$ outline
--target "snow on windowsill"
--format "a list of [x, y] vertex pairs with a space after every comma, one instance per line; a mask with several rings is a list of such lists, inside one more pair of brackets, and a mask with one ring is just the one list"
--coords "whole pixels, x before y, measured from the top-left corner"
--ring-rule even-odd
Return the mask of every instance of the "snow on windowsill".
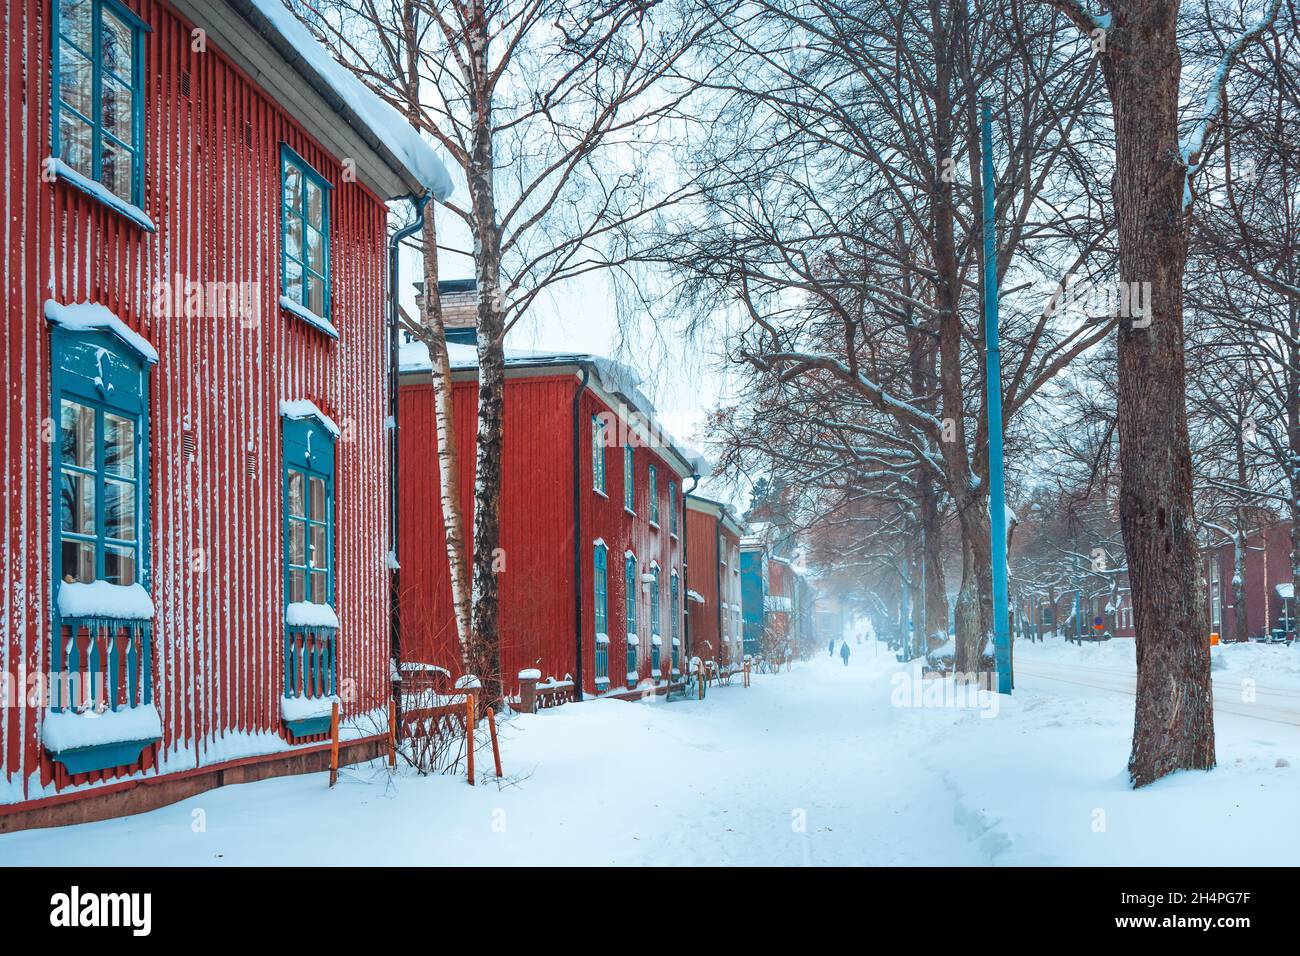
[[[279, 404], [279, 410], [282, 417], [298, 420], [308, 418], [315, 418], [336, 438], [340, 436], [341, 432], [337, 424], [314, 403], [305, 399], [295, 399], [291, 400], [282, 400]], [[389, 555], [392, 560], [396, 560], [390, 550]]]
[[120, 620], [151, 620], [154, 615], [154, 608], [149, 593], [138, 583], [124, 586], [98, 580], [90, 583], [74, 582], [64, 582], [59, 585], [58, 600], [59, 613], [61, 618], [104, 618]]
[[660, 679], [662, 676], [662, 672], [659, 670], [653, 670], [650, 672], [652, 679]]
[[283, 295], [279, 299], [279, 305], [283, 310], [288, 312], [324, 333], [337, 340], [340, 336], [337, 330], [330, 320], [318, 315], [304, 306]]
[[156, 364], [159, 359], [158, 353], [144, 337], [130, 328], [108, 308], [98, 303], [85, 302], [65, 305], [50, 299], [44, 303], [44, 315], [49, 322], [73, 331], [107, 331], [117, 336], [142, 356], [147, 363]]
[[150, 216], [142, 209], [118, 196], [106, 187], [72, 168], [61, 159], [56, 158], [48, 161], [48, 168], [60, 179], [92, 198], [102, 203], [149, 232], [156, 232], [156, 227]]
[[626, 637], [626, 643], [631, 646], [637, 646], [639, 642], [638, 636], [634, 634], [631, 634]]
[[680, 647], [680, 639], [677, 637], [673, 637], [671, 641], [672, 646], [676, 647]]
[[155, 740], [161, 738], [161, 723], [158, 710], [152, 704], [98, 713], [92, 711], [82, 714], [71, 711], [46, 711], [41, 725], [41, 740], [46, 749], [53, 753], [138, 740]]
[[337, 629], [340, 625], [336, 612], [331, 605], [303, 601], [290, 603], [285, 610], [285, 624], [289, 626], [310, 627], [328, 627]]
[[626, 673], [627, 686], [630, 688], [634, 688], [639, 681], [639, 676], [637, 672], [634, 671]]
[[654, 646], [662, 646], [662, 640], [661, 635], [655, 634], [651, 636], [651, 644]]
[[340, 696], [335, 695], [324, 697], [281, 697], [281, 709], [282, 719], [287, 722], [295, 722], [331, 716], [333, 704], [341, 704]]
[[595, 636], [595, 643], [598, 645], [608, 645], [610, 641], [609, 635], [604, 633], [597, 633]]
[[610, 683], [609, 678], [605, 677], [598, 677], [594, 679], [595, 685], [599, 688], [604, 688], [608, 687]]

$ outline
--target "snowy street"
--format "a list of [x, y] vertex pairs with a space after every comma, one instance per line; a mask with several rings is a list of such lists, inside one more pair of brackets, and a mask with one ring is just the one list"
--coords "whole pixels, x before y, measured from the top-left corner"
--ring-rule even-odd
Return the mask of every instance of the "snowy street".
[[[1182, 772], [1143, 790], [1131, 791], [1124, 774], [1132, 722], [1132, 645], [1122, 640], [1079, 648], [1051, 641], [1016, 646], [1017, 692], [1011, 700], [982, 696], [975, 707], [917, 705], [907, 674], [880, 645], [856, 644], [849, 666], [823, 656], [784, 673], [710, 689], [707, 701], [586, 702], [503, 723], [506, 786], [484, 778], [472, 789], [460, 778], [391, 777], [377, 765], [347, 768], [332, 794], [322, 773], [221, 788], [138, 817], [0, 836], [0, 862], [7, 864], [118, 864], [711, 865], [1289, 864], [1300, 850], [1293, 814], [1300, 794], [1300, 678], [1292, 649], [1249, 646], [1216, 649], [1215, 679], [1219, 768], [1206, 776]], [[1258, 703], [1243, 701], [1243, 681], [1257, 680]]]

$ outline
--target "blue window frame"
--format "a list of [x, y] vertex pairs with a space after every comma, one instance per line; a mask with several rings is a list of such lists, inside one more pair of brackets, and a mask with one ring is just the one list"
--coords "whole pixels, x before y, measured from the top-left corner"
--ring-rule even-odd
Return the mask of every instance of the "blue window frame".
[[671, 619], [670, 626], [675, 667], [676, 660], [675, 655], [680, 635], [680, 608], [679, 577], [675, 570], [671, 575], [670, 588], [670, 609]]
[[629, 673], [636, 671], [638, 659], [637, 654], [638, 645], [634, 640], [638, 635], [636, 594], [637, 588], [637, 563], [634, 555], [628, 554], [625, 558], [625, 631], [627, 647], [627, 669]]
[[659, 524], [659, 504], [657, 494], [657, 470], [655, 465], [651, 464], [648, 468], [648, 476], [647, 487], [649, 499], [649, 521], [653, 524]]
[[660, 569], [652, 566], [651, 573], [652, 577], [650, 602], [651, 616], [651, 631], [653, 637], [661, 634], [660, 593]]
[[54, 523], [55, 581], [73, 583], [101, 580], [124, 586], [139, 582], [148, 589], [147, 519], [148, 369], [151, 362], [108, 331], [81, 332], [56, 326], [52, 332], [53, 384], [53, 419], [58, 425], [54, 467], [58, 480], [57, 514]]
[[55, 94], [52, 121], [52, 156], [83, 179], [99, 184], [125, 202], [140, 208], [143, 194], [144, 65], [146, 24], [117, 0], [54, 0], [54, 33], [53, 74]]
[[670, 534], [675, 536], [678, 531], [678, 511], [676, 503], [676, 492], [677, 488], [675, 482], [669, 481], [667, 486], [668, 502]]
[[630, 512], [635, 512], [634, 499], [634, 454], [633, 447], [629, 444], [624, 446], [623, 463], [624, 493], [624, 508]]
[[608, 683], [608, 593], [607, 570], [607, 547], [598, 541], [593, 547], [594, 608], [595, 636], [595, 678], [597, 682]]
[[283, 298], [314, 315], [327, 320], [331, 318], [329, 227], [330, 183], [287, 145], [281, 145], [282, 224], [281, 290]]
[[309, 416], [301, 418], [286, 418], [283, 425], [285, 594], [287, 603], [305, 602], [334, 605], [334, 434], [321, 420]]
[[605, 446], [606, 426], [599, 416], [592, 416], [592, 453], [593, 489], [602, 494], [606, 494], [606, 477]]

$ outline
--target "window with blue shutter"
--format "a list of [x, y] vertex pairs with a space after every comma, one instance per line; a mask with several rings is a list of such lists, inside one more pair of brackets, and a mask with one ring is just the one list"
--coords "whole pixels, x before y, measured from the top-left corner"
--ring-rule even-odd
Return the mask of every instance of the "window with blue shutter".
[[595, 676], [597, 683], [608, 683], [608, 615], [607, 592], [607, 550], [605, 544], [597, 542], [593, 549], [594, 591], [595, 603], [594, 608], [595, 634]]
[[[335, 611], [335, 427], [316, 414], [305, 413], [282, 416], [283, 468], [283, 532], [285, 624], [284, 636], [285, 700], [327, 699], [337, 695], [337, 648], [338, 620]], [[283, 715], [291, 733], [298, 738], [328, 731], [329, 711], [296, 704]]]
[[55, 35], [54, 77], [56, 100], [53, 113], [52, 155], [58, 164], [54, 171], [91, 195], [108, 202], [96, 185], [131, 207], [143, 206], [144, 65], [146, 24], [117, 0], [54, 0]]
[[[64, 307], [47, 302], [46, 313], [51, 319], [51, 420], [56, 431], [51, 451], [54, 481], [51, 561], [53, 581], [50, 708], [42, 734], [68, 711], [116, 711], [146, 707], [153, 710], [149, 532], [149, 368], [158, 359], [150, 347], [99, 306]], [[55, 750], [58, 744], [46, 743], [54, 758], [75, 774], [135, 763], [143, 749], [160, 738], [161, 726], [155, 719], [152, 731], [138, 730], [138, 739]], [[104, 323], [98, 327], [63, 322], [63, 316], [75, 308], [79, 322], [88, 318]], [[138, 718], [134, 727], [149, 727], [148, 719]]]
[[637, 590], [637, 564], [634, 555], [628, 554], [625, 559], [625, 630], [627, 649], [627, 670], [630, 674], [638, 669], [638, 637], [636, 596]]
[[680, 641], [680, 608], [679, 577], [675, 570], [671, 577], [670, 587], [671, 639], [671, 666], [675, 672], [678, 668], [678, 656]]

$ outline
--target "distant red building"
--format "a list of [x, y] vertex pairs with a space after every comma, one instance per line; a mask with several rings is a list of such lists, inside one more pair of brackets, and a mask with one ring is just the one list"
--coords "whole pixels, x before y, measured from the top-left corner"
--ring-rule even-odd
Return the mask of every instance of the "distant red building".
[[744, 528], [726, 504], [692, 494], [687, 496], [688, 605], [690, 645], [689, 653], [706, 661], [714, 661], [721, 667], [737, 666], [742, 658], [742, 638], [740, 552], [739, 543]]
[[[1279, 522], [1267, 528], [1254, 531], [1247, 538], [1244, 562], [1244, 593], [1247, 636], [1252, 638], [1263, 637], [1280, 628], [1294, 630], [1294, 601], [1291, 557], [1290, 522]], [[1234, 603], [1232, 584], [1234, 573], [1234, 547], [1230, 540], [1203, 552], [1203, 569], [1211, 630], [1228, 639], [1235, 633], [1237, 615], [1243, 610]]]
[[[693, 463], [660, 434], [630, 370], [602, 358], [581, 354], [508, 352], [502, 465], [500, 617], [502, 676], [507, 694], [514, 690], [520, 670], [539, 669], [543, 678], [576, 682], [577, 696], [663, 688], [681, 672], [684, 649], [687, 590], [683, 566], [684, 498], [682, 484], [694, 471]], [[463, 666], [452, 613], [449, 571], [445, 552], [432, 387], [424, 345], [408, 342], [402, 350], [399, 397], [401, 618], [403, 659], [437, 665], [458, 676]], [[458, 333], [451, 345], [462, 506], [470, 523], [475, 463], [477, 360], [475, 347]]]

